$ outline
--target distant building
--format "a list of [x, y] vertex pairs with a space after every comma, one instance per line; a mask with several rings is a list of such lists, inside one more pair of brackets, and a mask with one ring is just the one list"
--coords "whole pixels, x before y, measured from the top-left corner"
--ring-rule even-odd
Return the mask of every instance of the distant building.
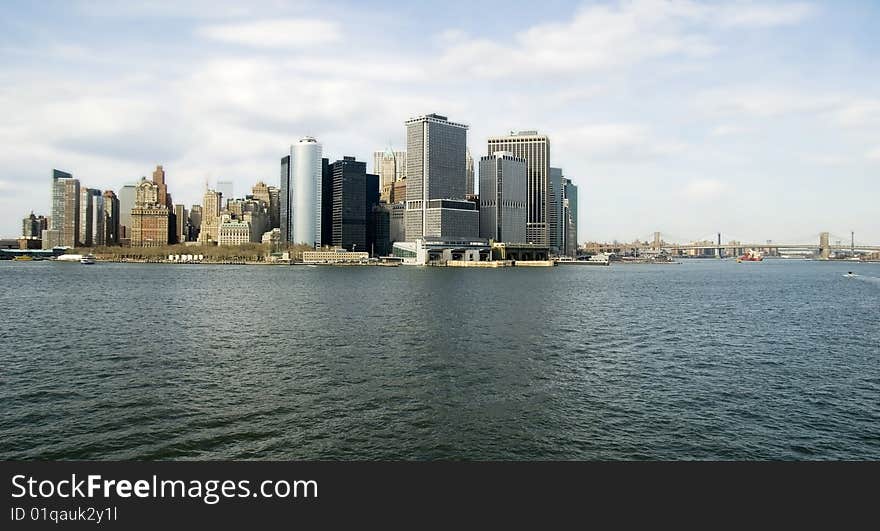
[[407, 241], [411, 241], [428, 236], [435, 237], [476, 237], [478, 233], [478, 215], [473, 204], [464, 200], [466, 193], [466, 125], [450, 122], [447, 117], [435, 114], [430, 114], [405, 121], [407, 129], [407, 169], [405, 229]]
[[371, 251], [375, 256], [386, 256], [390, 254], [391, 250], [390, 227], [390, 219], [393, 206], [383, 202], [378, 203], [372, 207], [372, 221], [374, 237], [374, 242]]
[[201, 212], [200, 229], [198, 241], [202, 243], [214, 243], [218, 241], [218, 234], [222, 201], [222, 194], [218, 191], [210, 190], [206, 190], [203, 200], [203, 204]]
[[41, 239], [43, 230], [48, 230], [48, 219], [43, 216], [35, 216], [32, 210], [29, 216], [24, 218], [22, 224], [22, 237], [32, 239], [32, 238]]
[[413, 241], [393, 243], [392, 255], [402, 260], [405, 265], [443, 264], [448, 261], [487, 261], [491, 259], [491, 248], [487, 240], [478, 238], [458, 239], [436, 238], [420, 238]]
[[388, 203], [404, 203], [406, 200], [406, 186], [407, 180], [404, 178], [393, 183], [389, 200]]
[[91, 206], [91, 226], [89, 227], [90, 233], [91, 245], [98, 246], [102, 246], [106, 245], [105, 240], [106, 236], [105, 219], [104, 196], [100, 190], [89, 189], [92, 193]]
[[286, 243], [305, 243], [319, 248], [322, 244], [322, 145], [313, 137], [304, 137], [291, 147], [291, 155], [282, 159], [281, 230]]
[[115, 246], [120, 244], [120, 221], [121, 215], [120, 206], [120, 202], [115, 193], [110, 190], [103, 192], [104, 238], [104, 245], [109, 246]]
[[474, 189], [475, 181], [474, 183], [475, 175], [474, 160], [468, 147], [466, 151], [466, 189], [465, 196], [474, 195], [475, 191]]
[[218, 245], [223, 246], [231, 246], [247, 244], [251, 242], [251, 227], [250, 223], [246, 221], [233, 219], [230, 215], [225, 215], [220, 218], [218, 232]]
[[500, 242], [526, 243], [527, 203], [526, 160], [516, 157], [509, 152], [497, 152], [490, 156], [482, 157], [480, 161], [480, 190], [479, 227], [480, 237]]
[[262, 235], [261, 239], [261, 243], [269, 245], [274, 249], [278, 248], [281, 243], [281, 237], [279, 228], [273, 228]]
[[[222, 198], [227, 201], [235, 197], [234, 194], [234, 182], [227, 180], [218, 180], [216, 184], [216, 191], [222, 194]], [[221, 210], [224, 206], [226, 205], [221, 205]]]
[[324, 263], [328, 264], [355, 263], [365, 262], [369, 260], [369, 253], [362, 251], [357, 251], [353, 252], [338, 248], [331, 250], [303, 251], [303, 262], [307, 264], [317, 264]]
[[59, 246], [75, 247], [79, 244], [78, 237], [80, 225], [80, 183], [69, 173], [53, 169], [51, 229], [57, 232], [50, 234], [49, 238], [57, 238], [52, 247]]
[[525, 159], [527, 163], [528, 222], [527, 229], [527, 239], [532, 243], [540, 245], [549, 245], [550, 238], [549, 230], [550, 190], [549, 180], [550, 174], [550, 142], [548, 136], [538, 134], [536, 131], [512, 132], [509, 136], [492, 137], [488, 138], [488, 149], [487, 156], [499, 151], [509, 151], [516, 157]]
[[153, 173], [153, 182], [158, 186], [157, 197], [157, 204], [166, 207], [170, 212], [174, 206], [165, 181], [165, 172], [162, 165], [157, 165], [157, 166]]
[[390, 243], [406, 241], [405, 226], [405, 203], [398, 202], [390, 205], [389, 234]]
[[80, 207], [79, 224], [77, 240], [79, 246], [89, 247], [94, 245], [93, 238], [94, 229], [93, 224], [93, 205], [95, 195], [100, 196], [100, 191], [84, 187], [80, 187], [80, 199], [79, 203]]
[[187, 240], [188, 230], [188, 215], [184, 204], [175, 204], [174, 207], [175, 221], [176, 237], [175, 239], [176, 243], [182, 243]]
[[191, 206], [189, 217], [189, 230], [188, 241], [200, 241], [199, 236], [202, 224], [203, 213], [203, 209], [201, 205], [195, 204]]
[[254, 199], [265, 202], [269, 228], [274, 228], [278, 226], [279, 214], [279, 191], [276, 187], [271, 187], [260, 181], [253, 186], [252, 193]]
[[[390, 147], [384, 151], [378, 151], [374, 153], [373, 173], [379, 176], [380, 196], [382, 201], [388, 203], [394, 202], [392, 198], [394, 183], [405, 180], [406, 174], [406, 151], [393, 151]], [[406, 198], [402, 196], [397, 200], [403, 200]]]
[[[144, 176], [136, 187], [135, 206], [131, 212], [131, 224], [132, 222], [130, 245], [134, 247], [155, 247], [168, 245], [171, 225], [171, 212], [168, 207], [160, 203], [164, 188], [154, 181], [149, 181]], [[161, 177], [164, 179], [164, 172]], [[167, 192], [164, 192], [166, 198]]]
[[561, 168], [557, 168], [551, 167], [549, 177], [549, 200], [548, 223], [549, 246], [553, 252], [564, 254], [564, 246], [563, 242], [565, 226], [563, 214], [562, 188], [563, 186], [563, 172]]
[[119, 222], [120, 226], [119, 235], [119, 241], [121, 245], [130, 245], [131, 231], [132, 224], [131, 217], [132, 210], [135, 206], [136, 194], [136, 185], [125, 185], [120, 189], [119, 196]]
[[562, 249], [567, 256], [573, 257], [577, 257], [578, 241], [578, 217], [577, 186], [573, 184], [570, 179], [564, 178], [562, 189], [563, 190], [562, 199], [563, 204], [562, 217], [565, 229], [563, 234]]

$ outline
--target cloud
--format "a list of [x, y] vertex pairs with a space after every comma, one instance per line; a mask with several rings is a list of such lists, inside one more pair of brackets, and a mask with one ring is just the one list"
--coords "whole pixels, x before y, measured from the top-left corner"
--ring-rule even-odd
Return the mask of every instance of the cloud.
[[747, 86], [745, 87], [727, 87], [705, 91], [697, 96], [696, 105], [704, 111], [712, 114], [735, 115], [748, 115], [766, 118], [795, 113], [807, 113], [826, 112], [835, 109], [841, 103], [841, 98], [836, 96], [818, 95], [792, 88]]
[[880, 145], [879, 145], [874, 148], [870, 150], [866, 153], [866, 158], [873, 161], [880, 161]]
[[260, 48], [294, 48], [309, 47], [336, 42], [341, 40], [342, 33], [339, 26], [336, 22], [318, 19], [300, 18], [288, 18], [288, 19], [252, 21], [248, 22], [219, 24], [201, 27], [197, 30], [197, 34], [210, 39]]
[[749, 128], [736, 125], [725, 124], [714, 127], [710, 132], [711, 136], [717, 137], [721, 137], [735, 135], [743, 133], [749, 131]]
[[687, 145], [672, 138], [660, 138], [648, 125], [631, 123], [603, 123], [554, 130], [550, 137], [554, 147], [554, 151], [568, 153], [581, 158], [584, 165], [598, 162], [620, 164], [636, 164], [680, 154], [687, 148]]
[[722, 26], [731, 27], [770, 27], [796, 24], [816, 14], [817, 10], [814, 5], [805, 3], [789, 3], [773, 5], [768, 3], [746, 2], [737, 2], [732, 4], [719, 8], [719, 22]]
[[682, 195], [687, 198], [692, 200], [701, 201], [716, 199], [721, 197], [728, 192], [729, 186], [725, 183], [721, 181], [713, 179], [697, 179], [689, 182], [683, 190]]
[[839, 125], [847, 127], [858, 127], [870, 125], [875, 126], [880, 126], [880, 100], [872, 99], [859, 99], [845, 103], [837, 110], [832, 113], [833, 120]]

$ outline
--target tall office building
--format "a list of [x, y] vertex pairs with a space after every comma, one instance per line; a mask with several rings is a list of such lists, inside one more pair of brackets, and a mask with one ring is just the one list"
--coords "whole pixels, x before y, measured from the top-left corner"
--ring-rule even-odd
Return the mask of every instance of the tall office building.
[[346, 156], [331, 165], [332, 179], [332, 188], [323, 192], [332, 194], [332, 245], [351, 251], [369, 251], [367, 244], [367, 223], [370, 216], [367, 210], [367, 183], [366, 164], [351, 157]]
[[562, 210], [563, 206], [562, 201], [563, 172], [561, 168], [550, 167], [550, 172], [549, 185], [550, 195], [548, 217], [548, 224], [549, 246], [555, 252], [564, 253], [563, 240], [563, 236], [565, 225]]
[[390, 147], [383, 152], [378, 151], [374, 153], [373, 173], [379, 176], [380, 186], [381, 200], [387, 203], [405, 200], [405, 197], [399, 197], [395, 199], [393, 196], [394, 188], [394, 183], [404, 180], [406, 175], [406, 152], [402, 151], [395, 151]]
[[447, 117], [436, 114], [429, 114], [406, 121], [407, 132], [406, 239], [410, 241], [426, 237], [446, 238], [475, 237], [478, 233], [478, 213], [473, 203], [465, 200], [466, 190], [466, 140], [467, 126], [449, 121]]
[[550, 141], [546, 135], [540, 135], [535, 131], [512, 132], [509, 136], [489, 137], [488, 142], [488, 155], [501, 151], [511, 152], [515, 157], [524, 158], [527, 162], [528, 206], [527, 242], [542, 245], [550, 245], [549, 226], [550, 195], [549, 191], [550, 161]]
[[218, 242], [220, 217], [222, 201], [222, 194], [218, 191], [206, 189], [203, 200], [198, 241], [202, 243], [214, 243]]
[[115, 193], [110, 190], [106, 190], [103, 194], [104, 222], [104, 245], [109, 246], [119, 245], [120, 241], [120, 202]]
[[42, 238], [42, 231], [48, 229], [49, 227], [47, 218], [43, 216], [36, 216], [31, 210], [30, 216], [23, 218], [22, 229], [22, 237], [29, 239], [38, 239]]
[[165, 172], [162, 165], [157, 165], [156, 169], [153, 173], [153, 182], [158, 186], [157, 199], [157, 205], [164, 206], [171, 210], [173, 207], [172, 199], [168, 191], [167, 185], [165, 181]]
[[279, 214], [278, 210], [279, 206], [279, 198], [278, 189], [267, 185], [263, 182], [259, 181], [252, 187], [252, 194], [254, 198], [265, 203], [267, 211], [269, 225], [268, 229], [276, 228], [278, 225]]
[[176, 204], [174, 207], [175, 221], [176, 243], [182, 243], [186, 241], [188, 233], [187, 212], [184, 204]]
[[98, 246], [102, 246], [106, 245], [106, 237], [104, 197], [101, 191], [90, 189], [92, 193], [91, 206], [91, 245]]
[[136, 195], [136, 185], [125, 185], [120, 189], [119, 196], [119, 243], [122, 245], [129, 245], [131, 236], [131, 212], [135, 205]]
[[475, 175], [474, 160], [468, 147], [466, 151], [466, 196], [470, 196], [474, 195]]
[[168, 245], [172, 226], [172, 214], [169, 208], [161, 203], [163, 197], [168, 198], [167, 190], [164, 186], [164, 173], [161, 179], [162, 185], [154, 181], [148, 181], [144, 176], [135, 188], [135, 205], [131, 212], [131, 231], [130, 246], [135, 247], [155, 247]]
[[74, 247], [78, 245], [78, 237], [80, 226], [80, 182], [69, 173], [53, 169], [52, 204], [51, 227], [50, 231], [56, 231], [53, 235], [57, 242], [51, 242], [61, 246]]
[[291, 147], [290, 156], [282, 159], [281, 193], [281, 223], [283, 243], [305, 243], [319, 248], [322, 244], [322, 182], [323, 173], [322, 146], [314, 137], [304, 137]]
[[[221, 192], [224, 202], [234, 198], [234, 182], [227, 180], [217, 180], [216, 191]], [[221, 210], [224, 206], [226, 205], [221, 205]]]
[[490, 156], [482, 157], [480, 161], [480, 207], [479, 211], [480, 221], [480, 237], [506, 243], [526, 243], [527, 221], [527, 184], [525, 159], [514, 157], [510, 152], [497, 152]]
[[201, 229], [202, 219], [202, 206], [197, 204], [191, 206], [189, 217], [189, 228], [188, 241], [199, 241], [199, 234]]
[[577, 231], [578, 219], [577, 186], [573, 184], [570, 179], [563, 178], [562, 187], [562, 197], [563, 209], [562, 211], [564, 227], [563, 237], [561, 249], [567, 256], [576, 257], [578, 244], [578, 235]]

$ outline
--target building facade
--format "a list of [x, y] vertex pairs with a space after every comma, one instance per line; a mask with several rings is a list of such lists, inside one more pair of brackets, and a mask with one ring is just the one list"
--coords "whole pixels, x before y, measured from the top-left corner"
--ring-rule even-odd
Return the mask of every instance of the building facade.
[[548, 230], [549, 240], [548, 244], [553, 252], [564, 253], [564, 247], [563, 243], [565, 224], [563, 214], [562, 190], [563, 182], [563, 172], [561, 168], [550, 167], [550, 173], [549, 184], [550, 196], [548, 216]]
[[104, 237], [104, 245], [109, 246], [115, 246], [120, 244], [120, 202], [114, 191], [108, 190], [103, 193]]
[[41, 239], [43, 230], [47, 230], [49, 228], [48, 219], [43, 216], [36, 216], [32, 211], [29, 216], [24, 218], [22, 224], [22, 237], [30, 239]]
[[131, 212], [131, 221], [132, 225], [130, 243], [131, 247], [155, 247], [168, 245], [171, 228], [171, 212], [168, 207], [160, 203], [160, 195], [164, 193], [167, 198], [167, 190], [155, 182], [146, 180], [144, 176], [135, 188], [135, 206]]
[[124, 185], [119, 192], [119, 222], [120, 226], [119, 233], [119, 240], [121, 245], [130, 245], [131, 231], [132, 222], [131, 221], [131, 214], [132, 210], [135, 206], [136, 194], [136, 185]]
[[526, 163], [525, 159], [514, 157], [510, 152], [497, 152], [490, 156], [482, 157], [480, 161], [480, 194], [479, 223], [480, 237], [498, 242], [525, 243], [527, 235], [527, 192]]
[[251, 226], [249, 222], [241, 220], [233, 219], [229, 214], [221, 216], [218, 228], [218, 245], [223, 246], [234, 246], [246, 244], [252, 242]]
[[[436, 114], [429, 114], [405, 121], [407, 130], [406, 239], [410, 241], [427, 236], [445, 237], [476, 236], [477, 232], [470, 234], [456, 234], [467, 226], [465, 219], [477, 215], [471, 207], [468, 212], [449, 212], [458, 209], [466, 194], [466, 125], [449, 121], [447, 117]], [[431, 201], [444, 200], [443, 207], [430, 207]], [[473, 230], [477, 230], [478, 220], [474, 217]], [[444, 226], [444, 220], [455, 225]], [[445, 208], [447, 212], [441, 212], [440, 208]]]
[[101, 191], [90, 189], [92, 191], [91, 208], [91, 220], [90, 233], [91, 245], [96, 246], [102, 246], [106, 245], [106, 237], [104, 197]]
[[282, 158], [281, 185], [281, 221], [282, 237], [286, 243], [304, 243], [317, 247], [322, 246], [322, 189], [324, 173], [323, 169], [322, 146], [314, 137], [304, 137], [291, 147], [291, 156]]
[[563, 205], [562, 216], [564, 227], [563, 237], [561, 250], [568, 256], [573, 257], [577, 257], [578, 241], [578, 210], [577, 193], [578, 187], [572, 183], [571, 179], [563, 178], [562, 189], [562, 201]]
[[52, 197], [51, 230], [57, 231], [57, 235], [50, 235], [56, 239], [55, 245], [71, 247], [75, 247], [79, 244], [78, 239], [80, 224], [80, 185], [78, 180], [73, 178], [71, 174], [56, 169], [53, 170]]
[[198, 241], [202, 243], [214, 243], [218, 241], [218, 234], [220, 219], [222, 200], [222, 194], [218, 191], [208, 189], [205, 192], [201, 212], [200, 229]]
[[[381, 151], [374, 152], [374, 156], [373, 173], [379, 176], [379, 182], [381, 197], [381, 201], [388, 203], [394, 202], [392, 197], [394, 189], [394, 183], [405, 180], [406, 172], [406, 151], [395, 151], [390, 147], [383, 152]], [[398, 200], [403, 200], [406, 198], [401, 196]]]
[[466, 191], [465, 195], [468, 196], [474, 195], [475, 177], [475, 173], [474, 160], [468, 147], [466, 151]]
[[536, 131], [512, 132], [509, 136], [489, 137], [487, 156], [499, 151], [511, 152], [515, 157], [526, 159], [527, 165], [528, 218], [527, 231], [527, 238], [529, 242], [539, 245], [549, 245], [550, 238], [549, 231], [550, 187], [549, 183], [550, 171], [550, 139], [545, 135], [541, 135]]
[[174, 204], [175, 224], [175, 230], [176, 234], [175, 241], [177, 243], [182, 243], [187, 240], [188, 230], [188, 220], [187, 211], [184, 204]]

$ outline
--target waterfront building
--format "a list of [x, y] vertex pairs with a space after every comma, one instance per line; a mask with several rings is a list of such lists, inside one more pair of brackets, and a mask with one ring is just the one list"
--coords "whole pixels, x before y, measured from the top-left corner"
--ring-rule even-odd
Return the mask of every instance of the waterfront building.
[[329, 165], [330, 181], [325, 189], [323, 209], [325, 213], [329, 210], [330, 242], [334, 246], [349, 250], [365, 250], [372, 253], [375, 242], [375, 224], [373, 207], [379, 203], [379, 175], [366, 173], [366, 163], [358, 161], [353, 157], [347, 156]]
[[304, 137], [291, 147], [290, 156], [282, 159], [281, 195], [281, 222], [282, 236], [286, 243], [304, 243], [317, 247], [322, 246], [322, 204], [323, 164], [321, 144], [314, 137]]
[[56, 247], [61, 247], [61, 231], [53, 229], [47, 229], [42, 231], [41, 240], [41, 246], [43, 250], [52, 249]]
[[527, 199], [528, 209], [527, 238], [529, 242], [542, 245], [549, 245], [549, 222], [550, 198], [549, 187], [550, 165], [550, 141], [546, 135], [541, 135], [536, 131], [519, 131], [506, 136], [490, 137], [488, 141], [488, 149], [487, 156], [499, 151], [511, 152], [515, 157], [526, 159], [527, 165]]
[[240, 245], [250, 243], [252, 238], [251, 231], [251, 224], [245, 220], [234, 219], [228, 214], [224, 214], [220, 219], [218, 227], [218, 237], [217, 241], [220, 246]]
[[487, 261], [491, 259], [491, 249], [488, 240], [478, 238], [460, 239], [434, 238], [419, 238], [414, 241], [397, 242], [392, 245], [392, 255], [402, 260], [405, 265], [443, 264], [448, 261]]
[[479, 170], [480, 178], [479, 215], [479, 225], [480, 237], [500, 242], [526, 243], [527, 213], [527, 194], [526, 161], [522, 158], [515, 157], [509, 152], [497, 152], [490, 156], [481, 157]]
[[261, 237], [261, 243], [265, 245], [270, 245], [273, 250], [278, 248], [281, 244], [281, 234], [279, 228], [274, 228], [264, 233]]
[[474, 180], [475, 176], [474, 160], [468, 147], [466, 150], [466, 196], [474, 195], [475, 191], [474, 188], [475, 184]]
[[77, 240], [79, 246], [89, 247], [94, 245], [93, 237], [94, 231], [94, 199], [96, 195], [100, 197], [101, 191], [84, 187], [80, 187], [80, 199], [79, 203], [80, 207], [79, 224]]
[[331, 264], [354, 263], [361, 263], [369, 261], [369, 253], [364, 251], [348, 251], [337, 247], [329, 250], [303, 251], [303, 262], [307, 264]]
[[407, 169], [405, 231], [407, 240], [413, 241], [427, 236], [436, 237], [475, 237], [478, 233], [478, 215], [472, 203], [465, 200], [466, 190], [466, 125], [449, 121], [447, 117], [436, 114], [429, 114], [408, 120], [405, 124], [407, 129]]
[[200, 229], [198, 241], [202, 243], [214, 243], [218, 241], [218, 231], [222, 200], [222, 194], [218, 191], [208, 189], [205, 192], [201, 214]]
[[120, 202], [115, 193], [110, 190], [103, 192], [104, 239], [103, 244], [107, 246], [115, 246], [120, 244], [120, 221], [121, 215], [120, 206]]
[[372, 220], [374, 239], [371, 251], [374, 256], [386, 256], [390, 254], [391, 250], [390, 227], [390, 219], [393, 206], [383, 202], [378, 203], [372, 207]]
[[130, 244], [132, 221], [131, 223], [131, 214], [132, 210], [135, 206], [136, 194], [136, 185], [125, 185], [120, 189], [119, 196], [119, 243], [126, 246]]
[[[131, 212], [131, 221], [132, 225], [130, 243], [131, 247], [155, 247], [168, 245], [171, 227], [171, 213], [168, 207], [160, 203], [162, 192], [167, 198], [167, 190], [155, 181], [149, 181], [142, 177], [135, 190], [135, 206]], [[164, 179], [164, 172], [160, 178]]]
[[401, 241], [406, 241], [405, 226], [405, 203], [400, 202], [390, 205], [389, 234], [389, 239], [391, 243]]
[[[395, 151], [390, 147], [384, 151], [378, 151], [374, 152], [374, 156], [373, 173], [379, 176], [381, 201], [388, 203], [394, 202], [392, 198], [395, 183], [405, 179], [406, 173], [406, 151]], [[405, 199], [402, 195], [399, 200]]]
[[563, 243], [565, 226], [563, 214], [562, 188], [563, 186], [563, 172], [561, 168], [557, 168], [551, 167], [549, 181], [549, 198], [548, 224], [549, 246], [552, 251], [562, 254], [564, 253]]
[[176, 235], [175, 239], [176, 243], [182, 243], [187, 240], [188, 230], [187, 212], [184, 204], [174, 204], [175, 224], [175, 229]]
[[50, 237], [57, 238], [53, 246], [57, 245], [71, 247], [76, 247], [78, 243], [80, 208], [80, 183], [69, 173], [53, 169], [52, 196], [51, 230], [57, 231], [57, 235], [52, 233]]
[[563, 217], [565, 229], [563, 233], [562, 249], [566, 256], [576, 257], [578, 247], [577, 238], [578, 214], [577, 191], [578, 187], [572, 183], [570, 179], [564, 178], [562, 187]]
[[22, 237], [30, 239], [41, 239], [43, 230], [47, 230], [49, 226], [47, 217], [41, 216], [37, 216], [31, 211], [30, 215], [24, 218], [22, 224]]

